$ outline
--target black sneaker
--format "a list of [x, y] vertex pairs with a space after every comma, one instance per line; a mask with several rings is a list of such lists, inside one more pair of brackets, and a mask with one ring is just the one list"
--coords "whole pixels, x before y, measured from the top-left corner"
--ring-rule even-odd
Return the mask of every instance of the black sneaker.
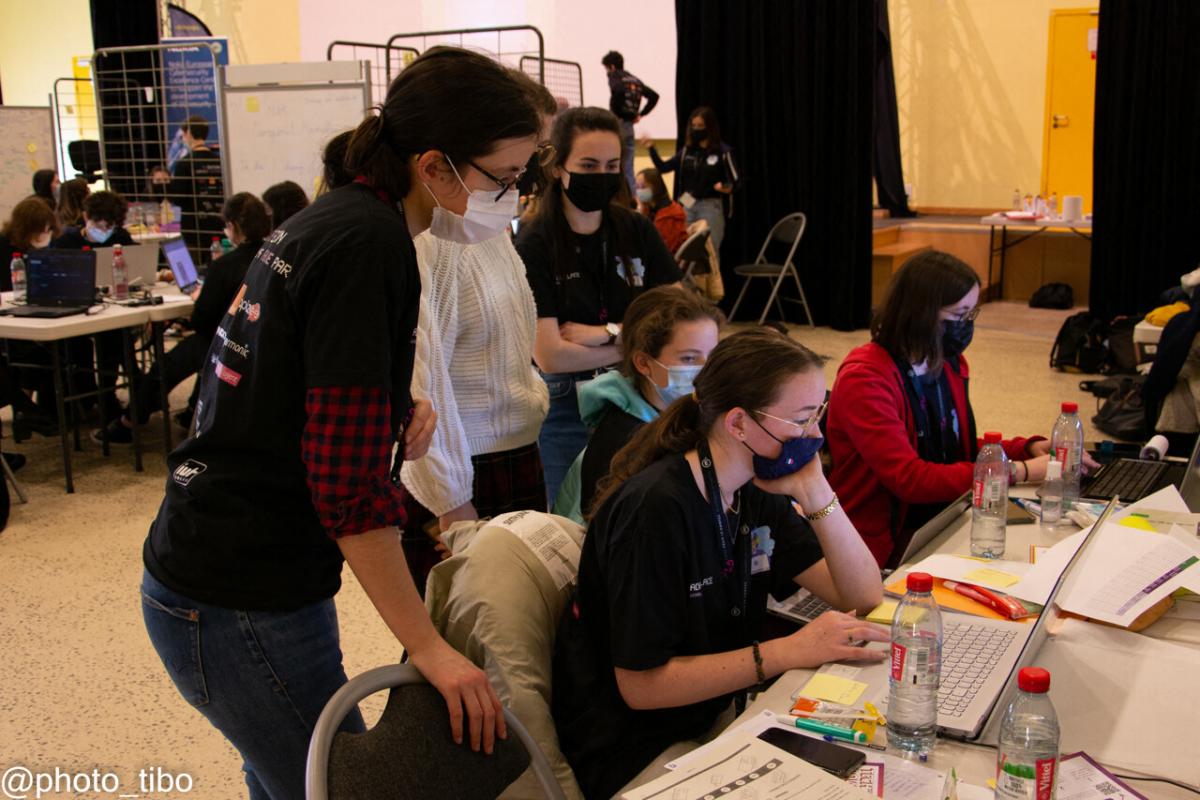
[[128, 445], [133, 443], [133, 430], [124, 424], [120, 417], [110, 422], [105, 429], [95, 429], [91, 434], [91, 440], [102, 445], [106, 440], [109, 444]]

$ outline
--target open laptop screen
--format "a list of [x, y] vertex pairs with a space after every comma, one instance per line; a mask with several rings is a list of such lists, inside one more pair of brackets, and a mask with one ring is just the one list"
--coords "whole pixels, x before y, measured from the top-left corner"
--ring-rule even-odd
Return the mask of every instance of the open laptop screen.
[[62, 306], [85, 307], [93, 304], [95, 297], [95, 254], [89, 251], [75, 250], [41, 249], [30, 253], [28, 257], [27, 298], [28, 305], [45, 306]]
[[1189, 510], [1194, 513], [1200, 513], [1200, 436], [1198, 436], [1191, 455], [1184, 477], [1180, 486], [1180, 492]]
[[175, 238], [163, 242], [162, 249], [172, 270], [177, 286], [184, 292], [190, 291], [198, 281], [197, 271], [187, 247], [182, 238]]

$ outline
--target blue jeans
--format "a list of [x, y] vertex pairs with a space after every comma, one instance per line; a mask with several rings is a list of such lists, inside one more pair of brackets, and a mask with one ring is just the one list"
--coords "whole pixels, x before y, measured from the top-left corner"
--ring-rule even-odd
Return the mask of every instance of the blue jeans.
[[720, 248], [725, 229], [725, 218], [723, 201], [719, 198], [707, 198], [698, 200], [685, 212], [687, 221], [689, 225], [702, 218], [707, 224], [711, 232], [711, 242], [720, 259]]
[[552, 506], [564, 478], [575, 459], [587, 444], [590, 432], [580, 417], [576, 387], [577, 381], [591, 380], [593, 372], [578, 373], [541, 373], [548, 387], [550, 401], [548, 414], [542, 426], [538, 441], [544, 471], [549, 504]]
[[[309, 741], [316, 721], [328, 700], [347, 680], [342, 664], [336, 610], [332, 598], [292, 612], [246, 612], [198, 603], [163, 586], [148, 571], [144, 571], [141, 592], [143, 618], [151, 641], [179, 693], [214, 725], [239, 751], [251, 800], [303, 800], [305, 793], [305, 769]], [[339, 729], [351, 732], [365, 731], [364, 721], [357, 710], [344, 719]]]
[[635, 194], [636, 190], [635, 186], [634, 167], [635, 136], [634, 123], [626, 120], [620, 120], [622, 148], [622, 161], [624, 174], [628, 184], [631, 196]]

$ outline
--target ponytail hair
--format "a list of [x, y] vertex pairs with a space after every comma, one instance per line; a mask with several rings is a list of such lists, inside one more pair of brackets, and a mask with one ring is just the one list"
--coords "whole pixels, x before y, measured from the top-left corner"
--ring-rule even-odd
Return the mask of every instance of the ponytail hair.
[[599, 482], [589, 516], [594, 515], [608, 498], [630, 478], [666, 456], [684, 453], [697, 447], [727, 413], [735, 408], [756, 411], [772, 404], [787, 381], [796, 375], [822, 368], [822, 358], [799, 343], [770, 329], [754, 328], [731, 335], [716, 346], [695, 380], [692, 394], [676, 400], [657, 419], [641, 428], [613, 458], [608, 475]]
[[344, 165], [350, 177], [363, 176], [372, 187], [389, 192], [396, 200], [407, 195], [411, 188], [410, 159], [432, 149], [443, 152], [454, 162], [460, 164], [492, 152], [496, 142], [510, 138], [535, 137], [541, 129], [540, 118], [523, 81], [515, 80], [511, 70], [483, 55], [458, 48], [440, 46], [429, 49], [403, 70], [392, 82], [379, 112], [370, 114], [354, 129], [347, 146]]

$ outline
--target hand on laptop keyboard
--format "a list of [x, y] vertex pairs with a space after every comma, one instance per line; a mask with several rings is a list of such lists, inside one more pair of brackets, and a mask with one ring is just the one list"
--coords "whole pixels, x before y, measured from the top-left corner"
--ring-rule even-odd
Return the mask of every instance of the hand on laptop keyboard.
[[773, 665], [784, 669], [817, 667], [827, 662], [843, 660], [862, 661], [881, 661], [888, 657], [887, 651], [851, 644], [855, 642], [890, 642], [890, 632], [881, 626], [860, 620], [851, 614], [832, 610], [824, 613], [795, 633], [769, 642], [764, 648], [767, 656], [773, 655], [780, 660]]

